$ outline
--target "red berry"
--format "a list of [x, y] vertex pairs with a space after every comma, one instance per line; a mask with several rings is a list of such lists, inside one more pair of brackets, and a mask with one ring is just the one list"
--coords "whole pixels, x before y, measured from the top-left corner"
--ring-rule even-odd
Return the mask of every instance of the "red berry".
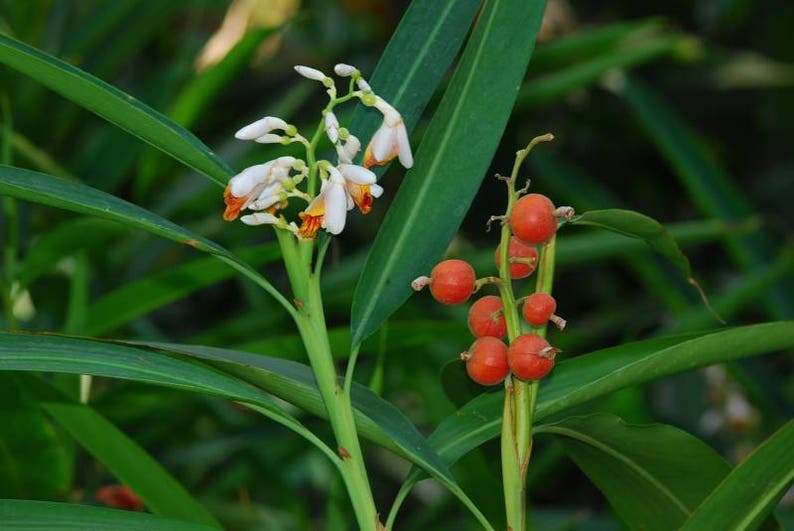
[[476, 278], [474, 270], [467, 262], [455, 259], [443, 261], [436, 265], [431, 272], [430, 289], [434, 298], [441, 303], [449, 305], [455, 305], [465, 303], [474, 291]]
[[[528, 259], [533, 261], [531, 264], [517, 263], [510, 262], [510, 276], [514, 279], [522, 279], [532, 274], [537, 266], [538, 253], [535, 247], [525, 243], [515, 236], [511, 236], [509, 243], [508, 254], [508, 258], [515, 258]], [[497, 268], [500, 268], [501, 258], [501, 243], [495, 251], [495, 260]]]
[[468, 316], [468, 325], [470, 330], [475, 337], [491, 336], [498, 338], [503, 338], [506, 334], [506, 326], [502, 302], [499, 296], [489, 295], [481, 298], [474, 302], [469, 311]]
[[495, 385], [503, 381], [510, 371], [507, 360], [507, 347], [501, 340], [494, 337], [486, 336], [477, 339], [470, 347], [468, 351], [461, 354], [461, 358], [466, 362], [467, 372], [471, 379], [482, 385]]
[[510, 216], [510, 224], [513, 234], [528, 244], [540, 244], [545, 242], [553, 236], [557, 229], [557, 220], [554, 214], [555, 206], [549, 198], [543, 195], [533, 193], [520, 198], [513, 207]]
[[518, 337], [509, 346], [507, 355], [510, 369], [515, 376], [524, 380], [537, 380], [547, 375], [552, 369], [554, 365], [554, 357], [557, 351], [551, 347], [545, 339], [535, 333], [528, 333]]
[[523, 308], [523, 315], [527, 322], [534, 326], [543, 326], [548, 322], [556, 310], [556, 301], [551, 295], [544, 293], [534, 293], [525, 300]]

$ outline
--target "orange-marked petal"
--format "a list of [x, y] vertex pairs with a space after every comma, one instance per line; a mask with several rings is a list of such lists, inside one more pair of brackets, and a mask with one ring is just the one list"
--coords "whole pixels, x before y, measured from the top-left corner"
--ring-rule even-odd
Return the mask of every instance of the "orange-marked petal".
[[362, 213], [363, 214], [368, 214], [371, 210], [372, 205], [374, 198], [371, 193], [369, 185], [358, 185], [350, 188], [351, 195], [354, 201]]
[[232, 195], [230, 187], [227, 185], [224, 194], [224, 200], [226, 207], [222, 218], [226, 221], [232, 221], [236, 219], [247, 201], [247, 197], [236, 197]]
[[314, 216], [304, 212], [300, 212], [299, 216], [302, 221], [302, 223], [299, 229], [298, 234], [302, 237], [308, 239], [314, 238], [316, 234], [321, 227], [323, 218], [323, 215]]

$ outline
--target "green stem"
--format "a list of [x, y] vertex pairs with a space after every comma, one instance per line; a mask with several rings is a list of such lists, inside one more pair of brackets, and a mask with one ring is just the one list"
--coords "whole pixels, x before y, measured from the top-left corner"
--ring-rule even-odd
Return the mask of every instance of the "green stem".
[[302, 242], [297, 244], [291, 234], [277, 229], [278, 238], [281, 245], [284, 261], [296, 300], [297, 310], [296, 324], [307, 351], [308, 357], [336, 440], [341, 461], [340, 471], [348, 491], [360, 529], [377, 529], [379, 520], [372, 493], [354, 420], [352, 404], [349, 395], [343, 388], [333, 360], [324, 313], [320, 285], [320, 276], [307, 267], [298, 248]]
[[[509, 375], [505, 381], [505, 398], [503, 410], [501, 442], [503, 485], [507, 523], [507, 529], [515, 531], [526, 529], [526, 480], [532, 445], [531, 428], [537, 394], [537, 381], [526, 382]], [[552, 140], [551, 134], [533, 139], [526, 148], [517, 152], [510, 178], [506, 180], [508, 191], [508, 202], [502, 226], [500, 242], [500, 289], [509, 343], [521, 334], [521, 326], [511, 282], [510, 265], [508, 258], [511, 233], [508, 220], [513, 207], [519, 196], [515, 188], [519, 168], [530, 151], [537, 143]], [[537, 282], [539, 287], [549, 278], [553, 277], [554, 238], [541, 251], [539, 261]]]

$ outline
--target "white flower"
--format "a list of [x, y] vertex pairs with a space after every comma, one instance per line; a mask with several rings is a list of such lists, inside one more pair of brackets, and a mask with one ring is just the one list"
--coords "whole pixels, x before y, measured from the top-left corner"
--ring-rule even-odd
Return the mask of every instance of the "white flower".
[[270, 133], [274, 130], [285, 130], [288, 128], [288, 124], [282, 119], [277, 117], [267, 116], [242, 128], [235, 133], [235, 138], [243, 140], [249, 140], [256, 139]]
[[323, 181], [320, 192], [311, 202], [304, 211], [299, 213], [302, 224], [298, 233], [302, 238], [313, 238], [321, 227], [331, 234], [340, 234], [344, 228], [346, 220], [348, 198], [345, 186], [345, 180], [341, 173], [335, 168], [331, 167], [329, 171], [329, 178]]
[[371, 87], [368, 83], [367, 81], [362, 78], [361, 78], [357, 80], [357, 85], [360, 90], [366, 93], [372, 93], [372, 91]]
[[342, 63], [338, 63], [340, 64], [335, 65], [334, 70], [337, 75], [341, 77], [349, 77], [358, 73], [358, 69], [350, 65]]
[[384, 118], [380, 127], [373, 136], [365, 152], [363, 165], [367, 168], [377, 165], [385, 165], [397, 156], [401, 164], [406, 168], [412, 167], [413, 161], [410, 144], [405, 126], [402, 117], [399, 112], [378, 96], [374, 106], [382, 113]]
[[239, 219], [245, 224], [254, 226], [257, 225], [269, 224], [271, 225], [279, 223], [279, 218], [272, 214], [268, 213], [260, 212], [256, 212], [256, 213], [248, 215], [243, 216]]
[[298, 74], [308, 79], [317, 81], [324, 82], [327, 76], [322, 72], [316, 69], [309, 67], [301, 65], [296, 65], [294, 68]]
[[328, 111], [325, 115], [324, 121], [325, 129], [328, 137], [332, 143], [336, 144], [339, 139], [339, 123], [336, 117], [333, 112]]
[[290, 156], [284, 156], [266, 163], [249, 167], [245, 169], [230, 180], [225, 190], [224, 197], [226, 208], [223, 216], [224, 220], [229, 221], [236, 219], [242, 209], [247, 208], [265, 193], [269, 196], [273, 190], [270, 186], [277, 184], [280, 188], [282, 182], [289, 177], [289, 172], [293, 165], [298, 165], [298, 160]]
[[360, 140], [352, 134], [348, 134], [347, 138], [343, 144], [345, 145], [337, 144], [336, 148], [338, 157], [340, 163], [345, 163], [350, 164], [359, 152], [361, 148]]

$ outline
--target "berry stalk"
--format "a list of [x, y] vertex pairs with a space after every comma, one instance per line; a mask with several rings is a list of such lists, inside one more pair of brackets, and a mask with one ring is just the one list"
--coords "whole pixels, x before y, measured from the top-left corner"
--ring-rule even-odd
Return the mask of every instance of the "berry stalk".
[[[503, 482], [507, 528], [514, 531], [526, 529], [526, 479], [531, 450], [531, 427], [537, 393], [538, 382], [525, 382], [511, 375], [505, 379], [505, 396], [503, 412], [501, 442]], [[511, 283], [511, 266], [508, 255], [512, 232], [509, 220], [514, 206], [523, 190], [516, 190], [515, 186], [519, 168], [533, 147], [538, 143], [553, 140], [553, 135], [547, 134], [533, 139], [526, 148], [517, 152], [515, 161], [510, 177], [505, 179], [508, 195], [507, 207], [502, 226], [499, 250], [499, 290], [503, 305], [508, 338], [511, 343], [521, 335], [520, 320]], [[554, 237], [541, 250], [538, 267], [538, 288], [547, 282], [553, 275]]]

